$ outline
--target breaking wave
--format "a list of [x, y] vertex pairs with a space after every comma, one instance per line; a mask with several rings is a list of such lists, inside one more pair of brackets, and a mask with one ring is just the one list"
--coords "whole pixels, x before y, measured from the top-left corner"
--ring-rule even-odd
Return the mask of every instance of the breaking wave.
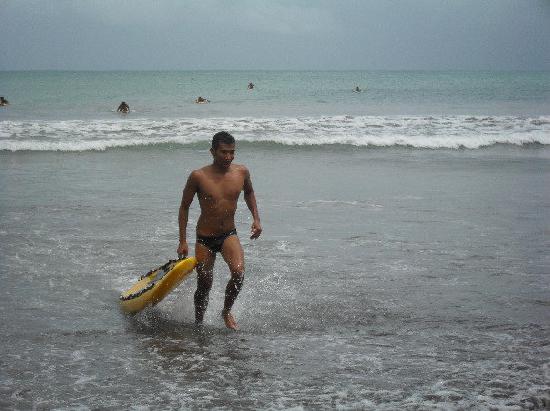
[[475, 149], [501, 144], [521, 146], [535, 144], [550, 145], [550, 116], [528, 117], [500, 116], [441, 116], [437, 117], [413, 116], [326, 116], [322, 117], [274, 118], [231, 118], [139, 119], [43, 121], [0, 121], [0, 151], [100, 151], [113, 148], [146, 146], [162, 144], [190, 145], [209, 141], [214, 133], [221, 130], [230, 131], [238, 140], [253, 143], [270, 143], [293, 146], [344, 145], [360, 147], [381, 147], [402, 146], [433, 149], [455, 149], [460, 148]]

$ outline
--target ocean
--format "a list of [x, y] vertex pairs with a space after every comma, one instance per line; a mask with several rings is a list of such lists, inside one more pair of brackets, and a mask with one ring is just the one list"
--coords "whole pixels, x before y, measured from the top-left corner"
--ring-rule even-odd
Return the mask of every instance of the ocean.
[[[372, 71], [357, 72], [223, 71], [170, 72], [0, 72], [0, 92], [11, 104], [0, 108], [0, 297], [1, 326], [0, 409], [112, 410], [221, 409], [379, 409], [383, 410], [548, 409], [550, 401], [550, 72], [456, 72]], [[175, 257], [178, 243], [177, 211], [188, 173], [210, 162], [209, 143], [214, 132], [227, 129], [237, 140], [236, 163], [245, 164], [251, 171], [264, 231], [259, 240], [248, 240], [251, 217], [241, 197], [236, 222], [245, 253], [246, 273], [243, 289], [233, 309], [241, 331], [227, 331], [220, 316], [228, 271], [220, 257], [216, 263], [213, 288], [203, 328], [193, 326], [194, 276], [156, 306], [130, 317], [119, 310], [118, 295], [144, 273]], [[188, 238], [191, 244], [199, 211], [196, 199], [191, 208]], [[118, 114], [115, 109], [123, 99], [130, 105], [130, 114]], [[198, 95], [210, 99], [210, 104], [193, 104]]]

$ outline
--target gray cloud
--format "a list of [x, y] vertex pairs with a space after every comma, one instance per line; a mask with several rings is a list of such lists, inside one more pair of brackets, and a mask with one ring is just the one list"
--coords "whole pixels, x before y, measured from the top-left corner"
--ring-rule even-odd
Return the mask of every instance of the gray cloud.
[[204, 0], [199, 2], [175, 0], [154, 1], [132, 0], [107, 1], [61, 0], [0, 0], [0, 69], [336, 69], [526, 69], [533, 70], [550, 69], [550, 2], [517, 0], [451, 1], [435, 0], [315, 1], [240, 1]]

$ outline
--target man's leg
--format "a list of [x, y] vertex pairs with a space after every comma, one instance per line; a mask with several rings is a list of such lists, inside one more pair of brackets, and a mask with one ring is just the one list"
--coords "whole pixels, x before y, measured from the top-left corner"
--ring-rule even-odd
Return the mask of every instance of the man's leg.
[[212, 252], [206, 247], [201, 244], [197, 243], [195, 247], [195, 256], [198, 262], [196, 267], [197, 277], [197, 288], [194, 295], [195, 315], [195, 320], [196, 324], [201, 324], [208, 305], [209, 293], [212, 286], [213, 278], [213, 271], [216, 255], [216, 254]]
[[242, 287], [244, 276], [244, 253], [238, 237], [236, 235], [232, 235], [224, 241], [222, 249], [222, 255], [230, 270], [231, 277], [226, 287], [225, 295], [224, 308], [222, 314], [227, 327], [233, 329], [238, 329], [237, 323], [231, 313], [231, 309]]

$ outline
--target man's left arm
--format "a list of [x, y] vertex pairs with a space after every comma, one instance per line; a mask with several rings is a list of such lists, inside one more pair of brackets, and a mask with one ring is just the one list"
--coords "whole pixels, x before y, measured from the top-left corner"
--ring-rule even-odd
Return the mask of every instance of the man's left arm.
[[251, 179], [249, 170], [245, 168], [244, 193], [244, 198], [247, 205], [251, 213], [253, 218], [253, 222], [251, 228], [251, 239], [255, 239], [259, 237], [262, 231], [258, 208]]

